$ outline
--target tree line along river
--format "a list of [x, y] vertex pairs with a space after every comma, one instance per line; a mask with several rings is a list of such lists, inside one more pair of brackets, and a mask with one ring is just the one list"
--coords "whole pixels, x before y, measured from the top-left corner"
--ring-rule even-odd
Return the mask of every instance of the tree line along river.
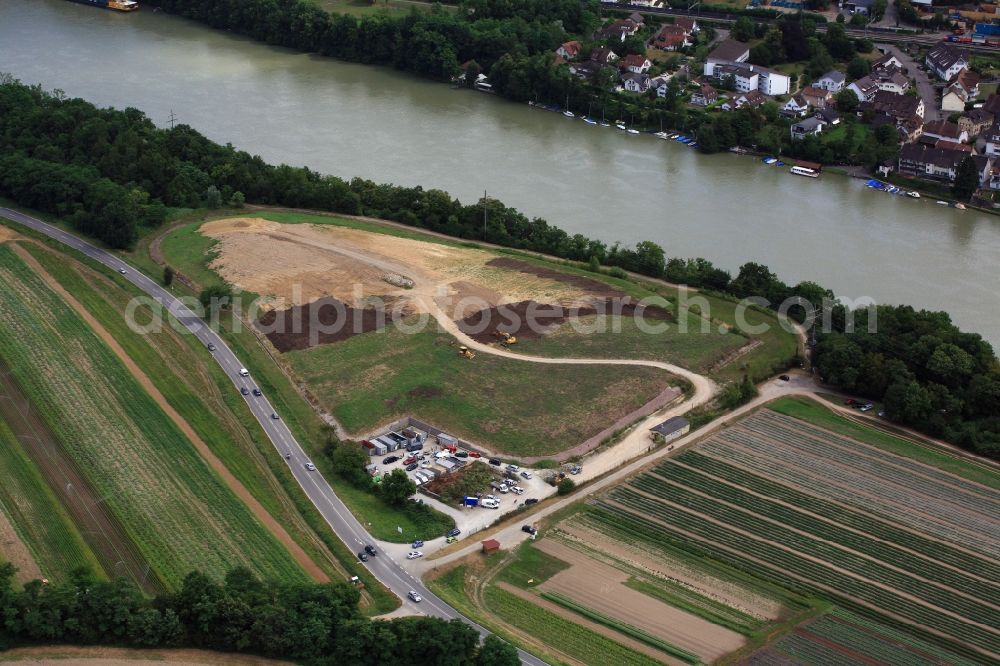
[[488, 195], [570, 231], [612, 242], [651, 240], [663, 246], [668, 256], [703, 256], [732, 271], [747, 260], [768, 264], [784, 281], [814, 280], [842, 295], [948, 311], [959, 325], [1000, 343], [1000, 312], [994, 268], [1000, 258], [1000, 218], [872, 191], [860, 180], [828, 174], [814, 180], [791, 176], [786, 168], [764, 166], [757, 158], [727, 154], [704, 156], [680, 144], [599, 127], [483, 94], [420, 80], [396, 72], [276, 49], [153, 11], [121, 14], [58, 0], [6, 0], [0, 4], [0, 72], [103, 105], [140, 108], [163, 127], [172, 113], [214, 140], [231, 143], [274, 162], [302, 165], [333, 175], [443, 189], [466, 202]]

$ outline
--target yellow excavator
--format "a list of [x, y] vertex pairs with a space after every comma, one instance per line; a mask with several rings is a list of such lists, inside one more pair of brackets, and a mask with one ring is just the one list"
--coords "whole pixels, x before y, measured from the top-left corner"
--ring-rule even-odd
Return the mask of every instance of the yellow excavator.
[[464, 346], [459, 346], [458, 351], [458, 355], [471, 360], [475, 358], [475, 353], [463, 345]]
[[517, 343], [517, 337], [507, 332], [496, 330], [493, 332], [493, 336], [501, 341], [502, 344], [507, 345], [512, 345]]

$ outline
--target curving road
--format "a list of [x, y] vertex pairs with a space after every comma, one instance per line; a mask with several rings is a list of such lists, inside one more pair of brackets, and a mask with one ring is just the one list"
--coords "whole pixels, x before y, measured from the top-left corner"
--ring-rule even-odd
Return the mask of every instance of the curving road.
[[[230, 378], [237, 389], [245, 386], [250, 389], [257, 388], [251, 378], [239, 377], [239, 371], [243, 366], [218, 334], [199, 317], [159, 284], [133, 268], [118, 257], [52, 225], [10, 209], [0, 207], [0, 216], [58, 241], [117, 272], [161, 305], [203, 344], [215, 346], [214, 357]], [[271, 418], [275, 411], [265, 396], [246, 395], [244, 401], [281, 456], [291, 455], [288, 464], [294, 477], [334, 532], [352, 550], [361, 550], [364, 545], [376, 542], [337, 496], [319, 471], [308, 472], [303, 465], [309, 458], [282, 420]], [[470, 625], [484, 637], [491, 632], [462, 615], [428, 590], [421, 582], [387, 554], [383, 553], [366, 562], [371, 574], [400, 598], [414, 612], [447, 619], [459, 619]], [[545, 662], [525, 651], [518, 650], [522, 663], [531, 666], [543, 666]], [[419, 605], [411, 603], [406, 596], [411, 589], [424, 598]]]

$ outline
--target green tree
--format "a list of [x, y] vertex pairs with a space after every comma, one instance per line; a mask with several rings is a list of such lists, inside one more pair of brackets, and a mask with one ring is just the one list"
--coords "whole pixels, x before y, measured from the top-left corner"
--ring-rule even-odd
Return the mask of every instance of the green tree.
[[754, 23], [750, 17], [744, 16], [740, 16], [735, 22], [731, 30], [730, 35], [733, 39], [743, 42], [747, 42], [751, 40], [755, 37], [755, 28]]
[[861, 78], [869, 74], [871, 70], [870, 62], [859, 56], [855, 56], [849, 63], [847, 67], [847, 73], [850, 78], [857, 79]]
[[388, 475], [383, 477], [379, 490], [380, 493], [387, 503], [394, 506], [401, 506], [405, 505], [407, 501], [416, 491], [416, 484], [412, 481], [404, 470], [396, 468]]
[[588, 264], [588, 270], [595, 273], [600, 272], [600, 262], [597, 256], [592, 254], [590, 257]]
[[979, 173], [975, 162], [971, 156], [967, 156], [961, 163], [957, 171], [955, 181], [952, 187], [952, 194], [958, 199], [966, 201], [970, 198], [979, 186]]
[[564, 478], [558, 483], [557, 490], [558, 495], [567, 495], [571, 493], [576, 487], [576, 483], [572, 479], [568, 478]]
[[245, 203], [245, 196], [242, 192], [237, 190], [238, 191], [234, 191], [230, 198], [229, 202], [229, 206], [233, 208], [242, 208]]
[[475, 666], [518, 666], [521, 662], [515, 647], [490, 633], [484, 640], [482, 645], [479, 649], [475, 662]]
[[852, 112], [857, 108], [859, 101], [854, 92], [848, 89], [843, 89], [835, 95], [836, 109], [842, 113], [848, 113]]
[[175, 275], [175, 271], [171, 266], [167, 265], [168, 266], [164, 266], [163, 273], [163, 277], [162, 281], [164, 286], [168, 287], [172, 285]]
[[473, 88], [478, 79], [479, 76], [482, 72], [482, 67], [474, 60], [469, 60], [465, 67], [464, 85], [469, 88]]
[[222, 197], [218, 188], [214, 185], [210, 185], [206, 190], [204, 200], [206, 208], [217, 209], [222, 206]]
[[327, 446], [326, 452], [331, 464], [332, 470], [339, 476], [353, 486], [364, 489], [371, 488], [371, 478], [365, 468], [370, 462], [369, 456], [365, 453], [365, 449], [355, 442], [344, 441]]
[[212, 285], [202, 290], [199, 295], [199, 300], [204, 307], [211, 310], [228, 308], [232, 303], [232, 294], [230, 288], [225, 285]]

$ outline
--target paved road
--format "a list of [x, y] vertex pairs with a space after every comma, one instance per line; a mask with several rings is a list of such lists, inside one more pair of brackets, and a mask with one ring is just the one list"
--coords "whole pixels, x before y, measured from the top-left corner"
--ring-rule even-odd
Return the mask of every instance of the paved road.
[[927, 72], [920, 69], [920, 64], [909, 55], [895, 45], [884, 43], [877, 43], [876, 47], [884, 52], [893, 54], [900, 60], [910, 76], [915, 80], [918, 93], [925, 104], [924, 122], [930, 122], [940, 119], [942, 113], [940, 109], [937, 94]]
[[[126, 279], [159, 303], [206, 346], [211, 342], [215, 347], [214, 358], [232, 380], [236, 391], [244, 385], [251, 390], [256, 387], [252, 379], [238, 376], [240, 369], [244, 367], [218, 334], [199, 317], [160, 285], [115, 256], [73, 235], [39, 220], [10, 209], [0, 208], [0, 216], [57, 240], [111, 269], [123, 274]], [[288, 461], [292, 474], [334, 532], [353, 551], [361, 550], [364, 545], [376, 542], [337, 496], [319, 471], [309, 472], [303, 467], [308, 457], [282, 420], [271, 418], [275, 411], [265, 396], [256, 398], [252, 394], [244, 397], [245, 402], [281, 456], [292, 455]], [[469, 624], [483, 636], [490, 634], [484, 628], [466, 618], [433, 594], [416, 578], [385, 553], [369, 559], [367, 565], [372, 575], [404, 601], [412, 611], [447, 619], [460, 619]], [[522, 663], [532, 666], [543, 666], [545, 662], [526, 652], [519, 650]], [[414, 604], [405, 597], [411, 589], [424, 598], [420, 604]]]

